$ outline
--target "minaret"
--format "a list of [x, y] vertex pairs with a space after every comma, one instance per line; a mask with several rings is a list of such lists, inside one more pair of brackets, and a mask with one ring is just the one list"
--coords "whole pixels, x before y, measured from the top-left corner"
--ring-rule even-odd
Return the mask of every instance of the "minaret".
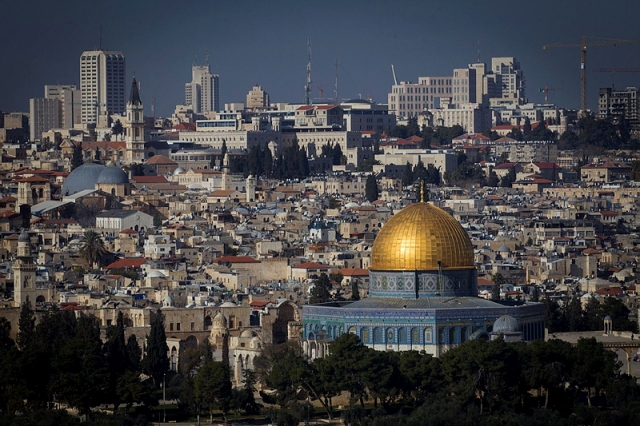
[[246, 202], [254, 202], [255, 200], [256, 184], [256, 179], [251, 175], [249, 175], [246, 180]]
[[143, 162], [144, 156], [144, 110], [142, 101], [140, 99], [137, 81], [134, 76], [132, 83], [129, 99], [126, 106], [127, 123], [126, 132], [126, 140], [127, 159], [129, 163]]
[[23, 231], [20, 235], [18, 240], [17, 253], [16, 259], [13, 264], [14, 292], [14, 302], [17, 308], [21, 306], [28, 296], [30, 300], [31, 309], [35, 308], [36, 298], [36, 266], [33, 262], [33, 258], [31, 252], [31, 246], [29, 234]]
[[222, 188], [223, 190], [227, 190], [231, 188], [231, 177], [232, 179], [230, 172], [230, 161], [228, 151], [224, 156], [223, 160], [223, 164], [221, 168], [222, 170]]

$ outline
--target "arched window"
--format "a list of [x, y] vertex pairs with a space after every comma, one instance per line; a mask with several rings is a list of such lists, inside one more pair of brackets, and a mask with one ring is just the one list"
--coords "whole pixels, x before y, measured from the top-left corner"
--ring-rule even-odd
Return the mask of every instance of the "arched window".
[[351, 326], [350, 328], [349, 326], [348, 333], [352, 334], [356, 334], [356, 330], [355, 326]]
[[419, 343], [419, 332], [417, 328], [413, 328], [411, 331], [411, 342], [412, 344], [416, 344]]
[[378, 327], [375, 327], [373, 331], [373, 343], [383, 343], [382, 329]]
[[369, 331], [368, 327], [364, 327], [361, 329], [360, 336], [360, 340], [364, 343], [368, 343], [369, 341]]
[[388, 328], [386, 331], [386, 340], [387, 344], [392, 343], [393, 343], [394, 337], [394, 332], [392, 328]]
[[444, 327], [440, 327], [438, 330], [438, 343], [441, 344], [445, 344], [445, 329]]
[[462, 344], [468, 340], [468, 327], [462, 327], [461, 330], [460, 340]]
[[398, 343], [402, 344], [406, 344], [407, 342], [407, 330], [403, 327], [398, 329]]
[[459, 343], [456, 338], [456, 327], [450, 327], [449, 330], [449, 342], [447, 343], [452, 344]]

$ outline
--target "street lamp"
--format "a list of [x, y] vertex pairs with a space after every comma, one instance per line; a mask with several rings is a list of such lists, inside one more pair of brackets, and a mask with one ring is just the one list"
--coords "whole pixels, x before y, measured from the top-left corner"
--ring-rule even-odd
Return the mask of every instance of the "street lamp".
[[166, 373], [164, 373], [163, 376], [163, 423], [166, 423]]

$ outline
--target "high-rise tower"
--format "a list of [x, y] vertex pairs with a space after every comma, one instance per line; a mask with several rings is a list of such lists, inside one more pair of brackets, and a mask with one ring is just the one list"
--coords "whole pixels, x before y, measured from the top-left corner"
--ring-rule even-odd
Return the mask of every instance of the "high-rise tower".
[[140, 162], [144, 159], [144, 107], [139, 95], [139, 91], [137, 82], [134, 76], [132, 82], [129, 99], [126, 106], [127, 125], [125, 130], [126, 134], [125, 138], [127, 154], [127, 159], [129, 163]]
[[192, 81], [185, 84], [185, 105], [191, 105], [194, 112], [202, 114], [219, 110], [219, 75], [210, 73], [210, 66], [207, 62], [204, 66], [195, 64], [192, 67]]
[[100, 117], [105, 118], [109, 114], [122, 114], [125, 110], [125, 58], [122, 52], [116, 51], [95, 50], [83, 52], [80, 59], [81, 120], [83, 124], [98, 123]]

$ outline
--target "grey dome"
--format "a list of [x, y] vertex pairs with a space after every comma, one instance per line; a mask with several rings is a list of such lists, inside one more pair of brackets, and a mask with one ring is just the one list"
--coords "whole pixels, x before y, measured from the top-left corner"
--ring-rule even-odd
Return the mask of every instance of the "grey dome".
[[498, 248], [497, 252], [502, 252], [511, 253], [511, 252], [510, 248], [505, 245], [503, 245], [499, 248]]
[[123, 184], [130, 183], [127, 174], [121, 169], [114, 164], [112, 164], [104, 168], [104, 169], [100, 174], [97, 181], [98, 184]]
[[180, 167], [179, 167], [174, 170], [173, 175], [177, 175], [186, 171], [184, 168]]
[[492, 334], [493, 333], [497, 334], [502, 333], [515, 333], [520, 332], [520, 326], [518, 322], [514, 317], [507, 315], [503, 315], [494, 322]]
[[28, 233], [27, 232], [23, 232], [19, 235], [18, 242], [30, 242], [30, 238]]
[[98, 178], [102, 172], [106, 167], [100, 164], [84, 164], [71, 172], [66, 178], [62, 188], [62, 196], [72, 195], [78, 192], [89, 189], [93, 189], [98, 180]]

